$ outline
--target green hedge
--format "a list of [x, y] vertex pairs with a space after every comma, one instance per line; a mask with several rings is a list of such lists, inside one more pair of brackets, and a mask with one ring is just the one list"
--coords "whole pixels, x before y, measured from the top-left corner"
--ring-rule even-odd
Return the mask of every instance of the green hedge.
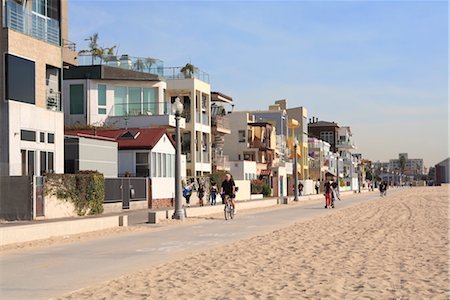
[[59, 199], [72, 202], [74, 204], [76, 211], [79, 216], [101, 214], [103, 211], [103, 205], [105, 194], [104, 178], [102, 174], [94, 171], [83, 171], [76, 174], [47, 174], [45, 180], [45, 195], [54, 195]]
[[267, 197], [271, 195], [271, 188], [261, 180], [256, 179], [251, 181], [251, 194], [262, 194]]

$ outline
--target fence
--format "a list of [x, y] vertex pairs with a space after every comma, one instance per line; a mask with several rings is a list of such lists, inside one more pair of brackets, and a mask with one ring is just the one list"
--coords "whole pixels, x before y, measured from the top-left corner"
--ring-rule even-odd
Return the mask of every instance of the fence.
[[0, 219], [12, 221], [13, 220], [33, 220], [33, 188], [32, 177], [24, 176], [0, 176]]
[[111, 203], [122, 202], [122, 209], [130, 209], [130, 201], [147, 201], [148, 190], [147, 183], [147, 178], [134, 178], [125, 177], [121, 178], [105, 178], [105, 203]]

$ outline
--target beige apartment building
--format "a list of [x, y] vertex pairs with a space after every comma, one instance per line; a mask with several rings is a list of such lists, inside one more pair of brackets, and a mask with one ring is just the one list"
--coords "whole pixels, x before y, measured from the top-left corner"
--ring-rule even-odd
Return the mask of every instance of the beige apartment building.
[[67, 1], [19, 0], [2, 0], [0, 11], [2, 19], [2, 27], [0, 31], [0, 49], [2, 53], [0, 79], [0, 92], [2, 100], [0, 104], [0, 175], [41, 175], [46, 172], [53, 172], [62, 173], [64, 169], [64, 125], [61, 94], [63, 63], [74, 64], [76, 55], [73, 44], [67, 41], [68, 32], [67, 19]]

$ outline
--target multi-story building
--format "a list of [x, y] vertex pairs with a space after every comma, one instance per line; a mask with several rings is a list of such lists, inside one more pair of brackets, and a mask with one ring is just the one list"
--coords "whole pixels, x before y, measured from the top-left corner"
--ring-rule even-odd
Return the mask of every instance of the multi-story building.
[[330, 151], [331, 147], [329, 143], [313, 137], [309, 137], [308, 151], [309, 151], [308, 155], [310, 160], [309, 163], [309, 169], [310, 175], [313, 180], [322, 182], [336, 176], [336, 166], [337, 158], [336, 154]]
[[408, 153], [399, 153], [399, 157], [396, 159], [390, 159], [389, 162], [389, 167], [388, 167], [390, 171], [395, 171], [400, 172], [407, 176], [417, 177], [425, 174], [424, 170], [424, 166], [423, 159], [414, 159], [408, 158]]
[[280, 104], [281, 107], [286, 110], [289, 119], [294, 119], [298, 121], [298, 126], [293, 128], [294, 135], [298, 142], [299, 154], [300, 156], [298, 161], [299, 165], [300, 175], [300, 179], [304, 180], [308, 179], [312, 177], [309, 173], [308, 150], [308, 120], [307, 109], [304, 107], [287, 108], [286, 100], [275, 101], [276, 104]]
[[440, 185], [443, 183], [450, 183], [450, 158], [448, 158], [444, 160], [435, 165], [435, 183], [436, 185]]
[[[224, 149], [225, 135], [231, 134], [231, 131], [228, 117], [228, 113], [232, 112], [233, 106], [234, 108], [233, 100], [230, 96], [217, 92], [211, 92], [211, 126], [212, 142], [211, 146], [212, 158], [212, 171], [230, 171], [229, 157], [224, 154]], [[231, 107], [231, 111], [226, 107]]]
[[[64, 70], [64, 82], [63, 95], [66, 100], [64, 105], [65, 119], [65, 124], [69, 127], [77, 128], [81, 125], [114, 127], [119, 128], [133, 127], [137, 128], [154, 127], [175, 127], [175, 117], [172, 112], [170, 102], [165, 99], [166, 87], [165, 79], [158, 72], [159, 68], [139, 68], [137, 62], [149, 60], [144, 58], [131, 58], [127, 56], [119, 61], [110, 58], [103, 60], [96, 58], [93, 65], [73, 66]], [[152, 62], [159, 62], [159, 67], [163, 63], [153, 58]], [[184, 128], [184, 118], [180, 123]], [[83, 61], [91, 63], [90, 59]], [[111, 60], [115, 64], [110, 64]]]
[[339, 169], [340, 177], [345, 181], [345, 185], [344, 189], [355, 190], [355, 191], [359, 189], [359, 179], [358, 168], [360, 160], [358, 156], [353, 155], [352, 152], [356, 147], [352, 135], [351, 128], [347, 126], [340, 126], [337, 131], [337, 140], [335, 146], [339, 155], [340, 161], [342, 161], [342, 168], [339, 164]]
[[3, 98], [0, 102], [0, 175], [41, 175], [46, 172], [55, 172], [62, 173], [64, 169], [64, 116], [62, 110], [61, 92], [63, 63], [65, 59], [69, 65], [75, 63], [74, 45], [67, 43], [68, 29], [67, 20], [67, 1], [45, 1], [33, 0], [23, 1], [3, 0], [0, 9], [3, 25], [0, 31], [0, 50], [3, 55], [0, 76], [0, 93]]
[[336, 122], [320, 121], [316, 117], [312, 117], [312, 118], [308, 124], [308, 132], [309, 136], [317, 138], [327, 142], [331, 145], [331, 151], [336, 153], [337, 151], [336, 146], [339, 126]]
[[182, 134], [182, 153], [186, 155], [187, 165], [187, 176], [192, 177], [203, 176], [212, 173], [211, 132], [211, 93], [209, 79], [209, 75], [195, 67], [190, 70], [178, 67], [176, 68], [165, 68], [165, 77], [167, 81], [167, 97], [172, 103], [178, 96], [185, 107], [183, 114], [186, 124]]

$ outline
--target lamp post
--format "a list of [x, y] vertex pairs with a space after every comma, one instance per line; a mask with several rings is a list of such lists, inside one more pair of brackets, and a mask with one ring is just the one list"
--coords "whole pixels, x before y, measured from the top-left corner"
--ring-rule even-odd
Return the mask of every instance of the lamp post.
[[297, 157], [297, 152], [298, 142], [297, 138], [295, 138], [294, 143], [294, 201], [299, 201], [298, 194], [299, 193], [298, 188], [298, 176]]
[[175, 115], [176, 124], [175, 139], [176, 152], [175, 159], [175, 209], [171, 219], [175, 219], [184, 220], [184, 213], [181, 206], [182, 201], [181, 182], [181, 148], [180, 125], [180, 117], [183, 110], [183, 105], [181, 102], [179, 97], [177, 97], [172, 105], [172, 110]]

